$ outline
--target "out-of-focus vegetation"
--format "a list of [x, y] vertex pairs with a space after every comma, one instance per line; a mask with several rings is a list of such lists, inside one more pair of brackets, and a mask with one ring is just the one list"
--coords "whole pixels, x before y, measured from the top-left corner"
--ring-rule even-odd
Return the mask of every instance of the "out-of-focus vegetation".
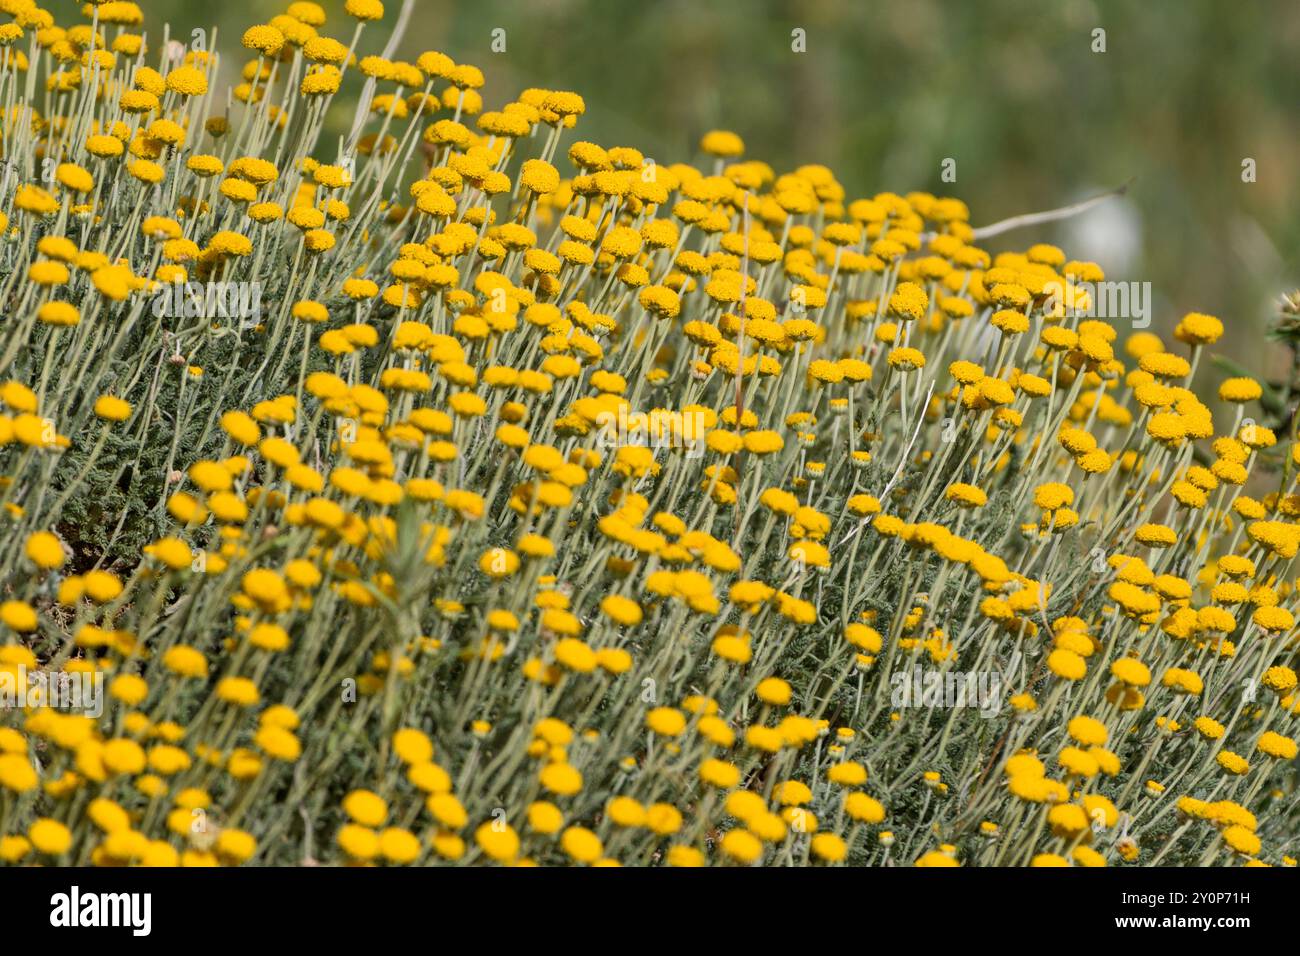
[[[1300, 73], [1293, 64], [1300, 41], [1300, 4], [1259, 0], [1181, 0], [1176, 4], [1091, 0], [999, 0], [998, 4], [917, 0], [675, 0], [635, 3], [618, 0], [418, 0], [400, 54], [409, 58], [430, 47], [485, 68], [487, 103], [503, 103], [529, 85], [581, 91], [590, 107], [581, 134], [604, 145], [634, 144], [664, 163], [693, 157], [701, 133], [716, 126], [733, 129], [745, 138], [749, 154], [783, 170], [808, 162], [826, 162], [853, 195], [920, 189], [958, 193], [971, 203], [976, 225], [1033, 210], [1056, 207], [1132, 180], [1126, 197], [1036, 235], [1060, 242], [1071, 255], [1100, 261], [1112, 278], [1152, 282], [1156, 300], [1153, 329], [1163, 334], [1189, 309], [1219, 314], [1229, 327], [1220, 349], [1260, 374], [1282, 373], [1287, 358], [1262, 355], [1258, 345], [1281, 292], [1300, 284], [1300, 182], [1294, 162], [1300, 151]], [[192, 0], [154, 0], [145, 4], [149, 24], [215, 25], [225, 34], [281, 11], [285, 4], [251, 0], [196, 5]], [[943, 159], [956, 159], [957, 183], [949, 187], [939, 179]], [[1242, 183], [1244, 158], [1256, 160], [1257, 182]], [[334, 23], [341, 23], [341, 0], [322, 0]], [[806, 53], [791, 51], [794, 29], [806, 33]], [[505, 29], [505, 52], [492, 52], [493, 29]], [[1097, 28], [1105, 29], [1105, 53], [1093, 52]], [[401, 0], [388, 0], [387, 24], [396, 16]], [[368, 39], [377, 48], [388, 31], [375, 30]], [[348, 119], [341, 109], [335, 119], [341, 133]]]

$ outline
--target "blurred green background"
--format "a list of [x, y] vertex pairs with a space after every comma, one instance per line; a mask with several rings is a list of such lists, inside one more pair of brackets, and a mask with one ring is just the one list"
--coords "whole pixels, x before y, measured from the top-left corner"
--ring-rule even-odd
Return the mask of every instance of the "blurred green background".
[[[695, 158], [699, 136], [715, 126], [742, 134], [750, 157], [765, 159], [780, 171], [811, 161], [830, 165], [853, 198], [883, 190], [923, 189], [960, 196], [969, 203], [976, 226], [1028, 211], [1058, 207], [1132, 180], [1127, 194], [1071, 221], [1009, 234], [990, 246], [1011, 249], [1042, 240], [1058, 242], [1073, 257], [1097, 260], [1112, 278], [1153, 283], [1156, 332], [1167, 333], [1186, 310], [1220, 315], [1229, 330], [1219, 348], [1258, 373], [1279, 373], [1288, 359], [1262, 337], [1281, 293], [1296, 288], [1300, 238], [1297, 107], [1300, 103], [1300, 4], [1290, 0], [1185, 0], [1157, 3], [1105, 0], [963, 2], [952, 0], [418, 0], [400, 55], [409, 59], [432, 47], [485, 70], [487, 105], [497, 107], [529, 85], [579, 91], [588, 104], [574, 136], [607, 145], [633, 145], [662, 163]], [[167, 18], [184, 33], [206, 21], [219, 26], [227, 44], [246, 26], [282, 11], [285, 4], [253, 0], [152, 0], [145, 5], [150, 28]], [[324, 31], [346, 41], [353, 27], [339, 0], [322, 0], [331, 18]], [[368, 29], [362, 52], [378, 52], [387, 26]], [[939, 180], [944, 158], [956, 159], [956, 184]], [[492, 52], [492, 30], [505, 29], [506, 52]], [[791, 52], [793, 29], [806, 33], [806, 53]], [[1242, 182], [1244, 158], [1255, 160], [1257, 182]], [[395, 19], [401, 0], [386, 0], [385, 26]], [[1105, 30], [1105, 52], [1093, 52], [1095, 28]]]

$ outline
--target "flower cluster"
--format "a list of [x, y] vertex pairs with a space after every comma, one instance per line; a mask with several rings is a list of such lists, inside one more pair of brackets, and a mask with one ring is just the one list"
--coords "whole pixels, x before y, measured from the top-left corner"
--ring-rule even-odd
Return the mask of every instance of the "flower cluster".
[[[1299, 450], [1259, 423], [1263, 386], [1229, 378], [1209, 405], [1189, 387], [1222, 322], [1187, 314], [1168, 341], [1089, 318], [1088, 292], [1103, 271], [1048, 244], [994, 256], [980, 247], [964, 202], [919, 192], [852, 199], [824, 165], [777, 174], [726, 130], [704, 136], [699, 167], [578, 139], [586, 104], [578, 93], [534, 88], [487, 110], [481, 70], [431, 50], [406, 63], [363, 53], [385, 11], [379, 0], [347, 0], [344, 24], [303, 0], [245, 32], [238, 86], [219, 89], [217, 50], [152, 48], [130, 0], [92, 2], [66, 27], [30, 0], [0, 0], [0, 137], [8, 176], [0, 194], [0, 861], [109, 865], [352, 864], [917, 865], [1293, 864], [1297, 838], [1295, 558], [1300, 547]], [[992, 674], [993, 700], [964, 707], [929, 691], [950, 681]], [[40, 673], [80, 679], [103, 696], [77, 710], [36, 685]], [[337, 92], [362, 97], [348, 136], [325, 135]]]

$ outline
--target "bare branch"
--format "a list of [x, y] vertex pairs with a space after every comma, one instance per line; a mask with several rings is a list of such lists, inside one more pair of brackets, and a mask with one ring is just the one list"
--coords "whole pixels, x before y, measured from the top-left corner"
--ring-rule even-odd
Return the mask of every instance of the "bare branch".
[[1120, 186], [1090, 198], [1068, 206], [1052, 210], [1024, 214], [1008, 218], [973, 230], [973, 237], [979, 239], [986, 238], [1019, 228], [1061, 220], [1080, 214], [1108, 199], [1125, 194], [1134, 179], [1131, 179]]

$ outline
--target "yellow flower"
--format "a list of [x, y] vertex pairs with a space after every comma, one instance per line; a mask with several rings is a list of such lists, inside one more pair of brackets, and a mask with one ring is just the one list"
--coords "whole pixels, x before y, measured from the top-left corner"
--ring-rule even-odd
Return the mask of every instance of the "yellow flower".
[[920, 319], [924, 317], [929, 306], [929, 299], [923, 288], [915, 283], [909, 282], [901, 282], [891, 296], [889, 302], [890, 313], [901, 319], [912, 321]]
[[346, 0], [344, 7], [348, 14], [359, 20], [370, 21], [381, 19], [384, 13], [384, 8], [380, 0]]
[[155, 558], [164, 565], [173, 570], [182, 570], [190, 567], [193, 560], [193, 553], [189, 546], [178, 538], [167, 537], [145, 546], [145, 553]]
[[223, 828], [216, 840], [215, 849], [218, 855], [234, 863], [243, 863], [250, 859], [256, 851], [256, 840], [252, 835], [242, 830], [231, 828]]
[[763, 852], [762, 842], [751, 833], [745, 830], [730, 830], [722, 837], [719, 846], [723, 854], [735, 861], [746, 865], [755, 863], [761, 856]]
[[487, 576], [493, 578], [505, 578], [516, 572], [520, 565], [519, 556], [512, 551], [500, 548], [493, 548], [484, 552], [479, 560], [479, 568]]
[[1174, 335], [1180, 341], [1193, 345], [1213, 344], [1222, 336], [1224, 329], [1222, 322], [1214, 316], [1198, 313], [1187, 313], [1175, 328]]
[[834, 834], [828, 833], [818, 833], [812, 837], [810, 847], [812, 854], [825, 862], [833, 863], [842, 861], [847, 856], [847, 846], [842, 838]]
[[34, 631], [38, 625], [38, 617], [35, 609], [25, 602], [16, 600], [11, 600], [0, 603], [0, 621], [13, 630], [24, 633]]
[[336, 841], [341, 849], [354, 860], [363, 861], [373, 860], [378, 855], [380, 850], [379, 838], [375, 831], [369, 828], [350, 823], [341, 826], [336, 836]]
[[1216, 760], [1223, 769], [1234, 775], [1243, 775], [1249, 770], [1249, 763], [1242, 757], [1231, 750], [1222, 750], [1216, 756]]
[[119, 398], [109, 395], [102, 395], [95, 402], [94, 411], [97, 416], [106, 421], [120, 422], [128, 418], [131, 412], [130, 404]]
[[1151, 677], [1150, 671], [1142, 662], [1126, 657], [1112, 663], [1110, 669], [1111, 674], [1123, 683], [1131, 687], [1145, 687], [1150, 683]]
[[1221, 401], [1236, 403], [1244, 403], [1259, 399], [1262, 395], [1262, 386], [1252, 378], [1228, 378], [1220, 383], [1219, 396]]
[[759, 682], [755, 690], [756, 696], [765, 703], [780, 706], [786, 706], [791, 700], [792, 690], [789, 684], [780, 678], [768, 677]]
[[946, 488], [945, 495], [947, 499], [965, 507], [980, 507], [987, 503], [987, 496], [984, 491], [973, 485], [962, 483], [955, 483]]
[[661, 736], [673, 737], [682, 733], [686, 725], [685, 715], [678, 709], [667, 707], [657, 707], [649, 711], [646, 716], [646, 725], [653, 731]]
[[1281, 760], [1294, 760], [1297, 754], [1297, 745], [1295, 740], [1272, 731], [1267, 731], [1260, 736], [1255, 748], [1260, 752], [1270, 757]]
[[433, 744], [425, 733], [415, 728], [401, 728], [394, 733], [392, 741], [394, 751], [403, 762], [409, 764], [425, 763], [431, 760], [434, 754]]
[[28, 830], [27, 835], [31, 842], [38, 852], [51, 856], [60, 856], [70, 849], [72, 842], [72, 834], [65, 825], [53, 819], [42, 817], [33, 822]]
[[924, 367], [926, 359], [923, 353], [918, 349], [909, 347], [893, 348], [888, 354], [887, 359], [890, 366], [904, 372], [912, 371]]
[[860, 763], [849, 761], [833, 764], [827, 769], [827, 780], [845, 786], [860, 786], [867, 781], [867, 771]]
[[250, 707], [257, 703], [260, 698], [256, 685], [250, 679], [239, 677], [225, 677], [220, 680], [216, 687], [215, 692], [219, 700], [241, 707]]
[[62, 567], [67, 560], [62, 545], [56, 535], [50, 532], [33, 532], [26, 541], [25, 552], [27, 556], [37, 567], [47, 570], [52, 570]]
[[475, 841], [486, 855], [497, 862], [507, 862], [512, 860], [519, 854], [520, 842], [517, 833], [507, 824], [489, 821], [482, 824], [475, 830]]
[[242, 43], [246, 48], [255, 50], [260, 54], [266, 56], [273, 56], [279, 52], [285, 41], [284, 35], [275, 27], [267, 25], [257, 25], [247, 29], [242, 36]]
[[35, 771], [25, 754], [4, 753], [0, 755], [0, 785], [9, 790], [16, 793], [23, 793], [36, 788], [38, 779]]
[[552, 763], [543, 768], [539, 776], [540, 781], [544, 789], [561, 796], [571, 796], [581, 791], [583, 784], [583, 779], [580, 772], [567, 763]]
[[699, 769], [699, 776], [703, 782], [720, 789], [729, 789], [737, 785], [740, 779], [740, 770], [733, 765], [724, 761], [711, 758], [701, 762]]
[[603, 852], [603, 847], [601, 841], [592, 831], [582, 827], [567, 827], [561, 836], [561, 847], [568, 856], [578, 862], [591, 864], [598, 860]]
[[882, 822], [885, 816], [885, 809], [878, 801], [858, 791], [850, 791], [845, 794], [843, 806], [845, 811], [852, 819], [862, 822], [874, 824]]
[[390, 827], [380, 832], [378, 841], [380, 853], [390, 862], [398, 864], [408, 864], [416, 861], [421, 856], [421, 848], [419, 840], [406, 829], [395, 827]]
[[704, 152], [717, 157], [731, 159], [740, 157], [744, 151], [744, 142], [736, 133], [720, 130], [711, 130], [702, 137], [699, 148]]
[[369, 790], [359, 789], [349, 793], [343, 800], [343, 809], [352, 820], [360, 825], [374, 828], [383, 824], [388, 815], [388, 808], [386, 803], [380, 796]]
[[181, 676], [195, 678], [205, 678], [208, 673], [208, 663], [203, 654], [191, 646], [179, 644], [168, 649], [163, 656], [163, 665], [173, 672]]

